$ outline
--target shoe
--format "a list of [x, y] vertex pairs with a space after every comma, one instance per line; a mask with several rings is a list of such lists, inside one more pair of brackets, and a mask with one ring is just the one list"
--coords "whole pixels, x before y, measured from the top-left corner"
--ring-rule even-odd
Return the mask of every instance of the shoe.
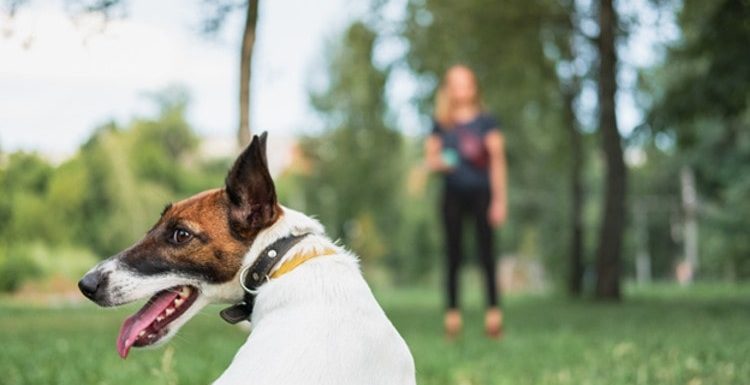
[[444, 319], [444, 323], [445, 333], [446, 339], [451, 340], [456, 339], [459, 335], [461, 331], [462, 327], [462, 317], [460, 311], [455, 309], [451, 309], [446, 312]]
[[487, 310], [485, 314], [485, 332], [488, 338], [495, 339], [500, 339], [503, 334], [503, 322], [502, 311], [496, 307], [492, 307]]

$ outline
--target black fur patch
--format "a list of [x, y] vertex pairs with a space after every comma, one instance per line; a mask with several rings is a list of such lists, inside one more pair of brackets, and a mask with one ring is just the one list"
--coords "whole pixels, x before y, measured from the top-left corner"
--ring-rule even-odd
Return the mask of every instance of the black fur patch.
[[170, 273], [178, 275], [201, 279], [210, 283], [222, 283], [230, 280], [233, 276], [225, 276], [224, 272], [216, 269], [211, 266], [190, 261], [171, 260], [164, 256], [158, 254], [133, 252], [135, 250], [129, 250], [129, 253], [122, 256], [120, 260], [123, 266], [135, 274], [142, 276], [155, 276]]

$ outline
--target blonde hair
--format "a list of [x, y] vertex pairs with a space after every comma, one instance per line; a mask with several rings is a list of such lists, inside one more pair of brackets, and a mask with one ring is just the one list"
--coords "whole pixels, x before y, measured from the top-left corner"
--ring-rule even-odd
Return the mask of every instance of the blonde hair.
[[451, 99], [448, 88], [448, 79], [449, 75], [453, 70], [462, 69], [468, 71], [471, 75], [475, 84], [476, 92], [473, 102], [476, 108], [481, 111], [484, 110], [484, 104], [482, 100], [479, 84], [477, 80], [476, 75], [472, 69], [465, 65], [458, 64], [450, 67], [445, 71], [439, 86], [436, 92], [434, 106], [434, 117], [443, 129], [451, 129], [455, 124], [453, 116], [455, 108], [455, 104]]

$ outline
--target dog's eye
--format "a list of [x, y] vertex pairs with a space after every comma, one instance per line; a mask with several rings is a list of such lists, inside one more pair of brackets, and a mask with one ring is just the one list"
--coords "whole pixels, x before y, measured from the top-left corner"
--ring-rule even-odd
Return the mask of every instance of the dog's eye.
[[193, 236], [189, 231], [182, 229], [176, 229], [172, 234], [170, 240], [172, 243], [177, 244], [181, 244], [186, 242], [190, 240]]

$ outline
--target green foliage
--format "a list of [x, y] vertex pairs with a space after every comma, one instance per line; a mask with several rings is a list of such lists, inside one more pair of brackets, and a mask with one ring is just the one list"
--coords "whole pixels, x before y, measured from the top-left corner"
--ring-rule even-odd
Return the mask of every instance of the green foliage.
[[37, 272], [40, 276], [47, 277], [54, 276], [79, 278], [94, 265], [97, 263], [98, 259], [96, 255], [86, 247], [76, 246], [55, 246], [51, 247], [47, 244], [40, 242], [33, 242], [20, 247], [16, 254], [22, 256], [22, 259], [32, 262], [34, 266], [37, 266]]
[[177, 191], [184, 187], [180, 185], [186, 178], [181, 174], [182, 170], [180, 162], [188, 153], [196, 148], [198, 141], [186, 120], [185, 114], [188, 101], [186, 96], [179, 94], [170, 99], [161, 101], [161, 111], [158, 120], [139, 120], [133, 123], [132, 148], [137, 150], [132, 152], [130, 160], [137, 179], [166, 185], [171, 189]]
[[440, 182], [435, 178], [426, 181], [427, 171], [421, 168], [423, 153], [423, 143], [419, 140], [411, 140], [405, 142], [405, 164], [404, 169], [408, 171], [406, 179], [406, 193], [402, 197], [400, 229], [395, 238], [389, 241], [397, 248], [400, 258], [394, 262], [394, 266], [398, 272], [402, 273], [400, 278], [408, 283], [413, 284], [419, 280], [424, 281], [431, 277], [430, 273], [439, 270], [440, 263], [443, 259], [443, 228], [438, 215], [439, 189], [434, 186]]
[[[0, 243], [5, 262], [0, 264], [1, 291], [17, 288], [20, 283], [36, 274], [47, 275], [66, 270], [66, 276], [74, 278], [83, 271], [80, 267], [93, 265], [91, 254], [106, 257], [123, 249], [136, 240], [151, 226], [166, 203], [208, 188], [220, 186], [228, 166], [229, 160], [202, 161], [195, 156], [198, 140], [185, 118], [188, 99], [184, 92], [170, 90], [157, 96], [159, 112], [155, 118], [140, 118], [123, 127], [113, 123], [101, 126], [74, 156], [55, 167], [35, 154], [13, 153], [0, 166]], [[45, 257], [54, 254], [74, 257], [53, 259]]]
[[87, 197], [89, 187], [92, 183], [91, 177], [81, 158], [77, 157], [66, 161], [57, 168], [51, 178], [45, 204], [48, 208], [47, 214], [50, 218], [51, 222], [58, 226], [59, 235], [54, 239], [48, 236], [46, 240], [52, 244], [58, 244], [65, 243], [80, 237], [87, 227], [81, 212]]
[[48, 163], [36, 154], [15, 153], [10, 155], [8, 160], [0, 172], [0, 191], [3, 198], [0, 204], [0, 241], [6, 244], [19, 240], [31, 240], [43, 238], [47, 232], [54, 235], [57, 231], [47, 214], [44, 199], [47, 194], [49, 183], [54, 169]]
[[632, 229], [626, 242], [625, 253], [627, 263], [625, 267], [628, 273], [633, 273], [634, 257], [642, 246], [639, 242], [644, 242], [651, 257], [651, 266], [653, 279], [670, 279], [674, 273], [674, 266], [678, 263], [683, 251], [681, 242], [675, 235], [680, 225], [678, 221], [682, 210], [681, 206], [678, 175], [680, 171], [680, 163], [673, 154], [660, 150], [651, 142], [642, 144], [643, 157], [647, 159], [643, 164], [632, 166], [629, 173], [630, 183], [630, 205], [632, 209]]
[[87, 271], [96, 263], [97, 259], [90, 250], [84, 247], [58, 246], [52, 246], [44, 240], [39, 240], [31, 242], [18, 243], [0, 248], [0, 292], [11, 292], [17, 290], [27, 281], [45, 277], [57, 277], [78, 278]]
[[14, 249], [0, 248], [0, 292], [13, 291], [19, 288], [24, 281], [36, 277], [40, 274], [40, 266], [31, 259]]
[[4, 175], [3, 186], [4, 190], [9, 192], [11, 188], [17, 191], [22, 191], [33, 194], [43, 194], [46, 190], [48, 182], [53, 170], [49, 164], [36, 154], [19, 153], [15, 153], [10, 155], [7, 166], [4, 170]]
[[[747, 99], [750, 92], [747, 87], [750, 82], [750, 68], [739, 63], [746, 63], [750, 56], [747, 48], [750, 43], [750, 26], [745, 22], [750, 15], [750, 4], [742, 0], [723, 0], [708, 2], [697, 0], [689, 0], [684, 2], [683, 6], [679, 13], [679, 21], [683, 38], [674, 44], [668, 52], [669, 72], [664, 74], [666, 86], [658, 108], [653, 113], [657, 126], [667, 126], [680, 123], [689, 123], [694, 119], [710, 116], [723, 119], [741, 116], [747, 109]], [[696, 138], [685, 133], [680, 140], [687, 145], [697, 143]]]
[[[432, 289], [421, 289], [376, 291], [376, 295], [394, 324], [402, 333], [415, 358], [418, 385], [461, 384], [487, 385], [606, 384], [610, 385], [651, 384], [745, 384], [750, 374], [750, 337], [748, 303], [750, 288], [746, 286], [699, 286], [689, 289], [678, 287], [649, 287], [628, 293], [632, 300], [619, 305], [605, 305], [548, 298], [528, 298], [510, 297], [506, 302], [506, 334], [501, 342], [486, 340], [482, 333], [481, 293], [477, 290], [467, 293], [464, 334], [454, 343], [445, 342], [442, 334], [440, 294]], [[195, 317], [180, 332], [179, 336], [163, 348], [133, 351], [125, 362], [115, 352], [114, 341], [121, 322], [133, 308], [104, 311], [91, 304], [74, 308], [33, 308], [0, 303], [0, 371], [5, 384], [163, 384], [166, 377], [183, 385], [208, 384], [221, 374], [245, 340], [246, 333], [225, 323], [216, 315], [221, 308], [209, 307], [203, 316]]]
[[750, 228], [750, 204], [747, 199], [750, 194], [750, 79], [750, 68], [742, 63], [750, 62], [750, 26], [746, 21], [750, 16], [750, 4], [741, 0], [722, 0], [713, 2], [685, 1], [678, 17], [683, 37], [669, 48], [665, 64], [647, 74], [644, 90], [654, 95], [649, 122], [653, 135], [669, 138], [681, 163], [692, 167], [695, 171], [702, 207], [700, 217], [702, 272], [708, 276], [727, 276], [733, 278], [750, 278], [750, 264], [747, 258], [750, 253], [750, 245], [745, 229]]
[[346, 32], [342, 42], [335, 52], [329, 70], [330, 81], [326, 88], [312, 96], [312, 103], [330, 124], [322, 135], [302, 140], [302, 149], [305, 155], [315, 166], [299, 183], [304, 189], [304, 207], [308, 213], [319, 216], [333, 237], [338, 238], [361, 254], [366, 262], [386, 258], [391, 264], [400, 259], [394, 244], [400, 229], [400, 204], [403, 193], [403, 160], [401, 136], [385, 124], [384, 119], [387, 107], [383, 98], [387, 72], [374, 68], [372, 58], [376, 34], [363, 24], [355, 22]]
[[186, 157], [196, 146], [197, 140], [184, 118], [185, 103], [184, 99], [178, 99], [162, 106], [158, 119], [137, 119], [125, 130], [113, 125], [100, 130], [81, 150], [80, 157], [90, 176], [90, 183], [81, 207], [84, 222], [102, 231], [86, 231], [80, 234], [81, 240], [92, 245], [95, 251], [103, 256], [117, 252], [133, 242], [155, 221], [164, 204], [180, 196], [198, 191], [186, 191], [186, 186], [194, 187], [186, 180], [201, 174], [200, 167], [190, 168], [185, 164]]

